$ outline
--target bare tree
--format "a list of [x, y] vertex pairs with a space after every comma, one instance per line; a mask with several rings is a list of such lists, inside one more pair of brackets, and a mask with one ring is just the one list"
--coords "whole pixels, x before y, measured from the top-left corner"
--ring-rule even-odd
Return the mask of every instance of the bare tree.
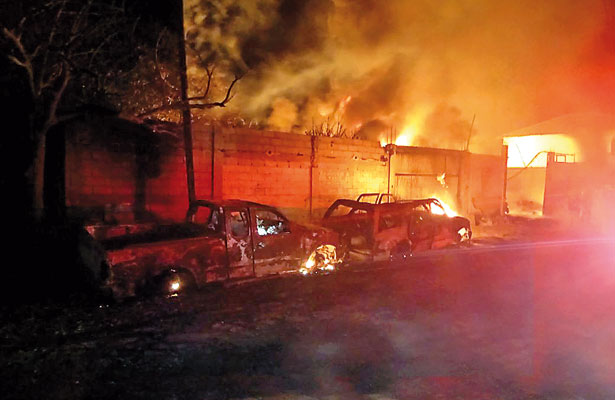
[[26, 80], [31, 107], [29, 111], [29, 127], [25, 128], [33, 148], [26, 177], [31, 190], [31, 208], [36, 218], [41, 218], [43, 211], [43, 184], [46, 137], [51, 128], [72, 116], [59, 113], [60, 107], [67, 102], [77, 106], [84, 98], [91, 104], [103, 98], [109, 80], [113, 80], [116, 74], [126, 70], [132, 56], [132, 33], [135, 25], [128, 22], [124, 9], [121, 5], [95, 0], [51, 0], [41, 2], [31, 9], [24, 10], [24, 17], [14, 24], [1, 27], [4, 48], [8, 50], [8, 60], [22, 72], [15, 78]]
[[175, 113], [186, 110], [206, 110], [227, 105], [233, 98], [233, 90], [243, 74], [242, 69], [225, 65], [221, 54], [205, 54], [187, 42], [186, 49], [204, 72], [190, 84], [192, 95], [182, 100], [177, 62], [178, 46], [168, 30], [156, 26], [156, 44], [144, 44], [148, 39], [137, 39], [136, 32], [143, 36], [143, 29], [137, 31], [137, 19], [129, 17], [121, 0], [116, 3], [112, 0], [34, 0], [22, 4], [35, 4], [30, 8], [21, 10], [24, 17], [11, 23], [0, 26], [1, 47], [16, 71], [14, 79], [22, 80], [28, 89], [29, 125], [23, 129], [31, 144], [26, 179], [31, 192], [31, 209], [38, 220], [44, 212], [43, 193], [46, 137], [51, 128], [76, 115], [67, 111], [69, 104], [75, 110], [80, 104], [112, 106], [130, 117], [160, 116], [166, 112]]
[[220, 73], [218, 69], [216, 62], [222, 62], [209, 54], [205, 55], [200, 53], [192, 44], [190, 40], [186, 41], [186, 50], [191, 61], [198, 66], [200, 73], [195, 76], [189, 76], [190, 91], [195, 94], [182, 100], [179, 78], [181, 73], [176, 62], [179, 55], [174, 41], [169, 38], [171, 34], [167, 29], [163, 29], [159, 34], [154, 51], [143, 60], [146, 68], [154, 71], [154, 76], [151, 76], [149, 81], [144, 80], [140, 82], [133, 80], [132, 86], [140, 86], [141, 92], [154, 89], [158, 93], [150, 93], [147, 98], [133, 99], [133, 111], [137, 117], [162, 116], [164, 119], [167, 112], [175, 112], [185, 110], [205, 110], [224, 107], [233, 99], [233, 91], [237, 83], [244, 75], [236, 68], [230, 68], [236, 71], [231, 73], [232, 77], [224, 79], [230, 72], [226, 69]]

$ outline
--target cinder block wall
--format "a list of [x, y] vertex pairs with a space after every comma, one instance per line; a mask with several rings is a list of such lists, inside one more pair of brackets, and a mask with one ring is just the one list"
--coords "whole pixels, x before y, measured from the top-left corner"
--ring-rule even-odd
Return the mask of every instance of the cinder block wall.
[[[303, 219], [308, 216], [311, 203], [313, 217], [319, 217], [336, 198], [356, 198], [361, 192], [386, 190], [386, 167], [379, 159], [383, 152], [378, 143], [349, 139], [318, 137], [283, 132], [261, 131], [238, 128], [217, 128], [215, 130], [215, 194], [216, 198], [238, 198], [270, 204], [282, 208], [292, 218]], [[211, 127], [208, 130], [195, 129], [195, 135], [211, 136]]]
[[[319, 217], [334, 200], [341, 197], [354, 198], [364, 191], [386, 191], [387, 167], [380, 159], [383, 152], [378, 143], [358, 140], [318, 137], [282, 132], [262, 131], [244, 128], [227, 128], [195, 123], [193, 127], [193, 139], [196, 197], [204, 199], [237, 198], [270, 204], [282, 208], [290, 218], [306, 219], [312, 206], [313, 216]], [[113, 147], [95, 145], [87, 139], [91, 134], [86, 127], [78, 127], [78, 135], [72, 135], [67, 141], [66, 172], [67, 205], [77, 207], [93, 207], [116, 206], [123, 203], [134, 204], [136, 196], [137, 172], [134, 146], [120, 150]], [[183, 140], [177, 139], [161, 143], [159, 154], [159, 171], [146, 179], [145, 202], [147, 210], [163, 218], [177, 220], [184, 218], [188, 203]]]
[[[230, 128], [194, 123], [193, 138], [196, 197], [202, 199], [238, 198], [278, 206], [291, 218], [303, 220], [309, 217], [319, 218], [333, 201], [339, 198], [354, 198], [365, 192], [387, 192], [389, 168], [384, 151], [378, 142], [338, 138], [318, 137], [282, 132], [262, 131], [244, 128]], [[147, 210], [163, 218], [180, 221], [184, 216], [188, 205], [183, 138], [166, 137], [158, 144], [158, 151], [148, 155], [152, 158], [145, 182], [138, 166], [135, 144], [118, 144], [89, 140], [90, 133], [87, 128], [81, 127], [67, 139], [66, 164], [66, 201], [69, 206], [94, 207], [116, 206], [123, 203], [135, 204], [140, 194]], [[480, 196], [497, 205], [501, 196], [503, 175], [494, 171], [505, 165], [498, 156], [473, 155], [465, 152], [425, 148], [401, 148], [392, 160], [390, 174], [391, 193], [404, 194], [410, 189], [395, 186], [408, 183], [406, 177], [397, 175], [412, 173], [423, 191], [440, 186], [435, 176], [447, 172], [447, 191], [462, 213], [469, 211], [472, 197]], [[410, 193], [415, 197], [423, 197], [431, 193]]]
[[387, 192], [387, 181], [388, 167], [386, 162], [380, 160], [385, 153], [378, 142], [338, 138], [317, 137], [315, 145], [316, 149], [315, 156], [313, 207], [316, 215], [322, 215], [326, 209], [335, 199], [342, 198], [355, 199], [360, 193], [371, 192]]
[[106, 204], [132, 203], [135, 199], [136, 183], [136, 161], [134, 144], [109, 141], [103, 145], [100, 141], [93, 140], [96, 133], [86, 125], [79, 124], [68, 136], [66, 142], [66, 159], [65, 163], [66, 185], [66, 198], [67, 206], [94, 207], [102, 207]]

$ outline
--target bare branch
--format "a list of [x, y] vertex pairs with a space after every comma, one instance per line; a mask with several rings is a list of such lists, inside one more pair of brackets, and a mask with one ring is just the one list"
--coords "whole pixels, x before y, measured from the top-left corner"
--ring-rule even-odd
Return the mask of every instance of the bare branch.
[[[232, 91], [234, 86], [243, 76], [235, 75], [227, 90], [226, 94], [223, 100], [215, 102], [201, 103], [191, 103], [191, 101], [200, 100], [204, 99], [207, 96], [201, 96], [188, 98], [186, 102], [179, 101], [152, 108], [139, 114], [138, 117], [142, 117], [154, 114], [158, 112], [175, 110], [196, 109], [209, 109], [219, 107], [225, 107], [228, 102], [233, 99]], [[211, 76], [213, 76], [213, 70], [211, 70]]]
[[[221, 107], [225, 107], [226, 103], [232, 99], [231, 93], [234, 86], [243, 76], [235, 75], [234, 79], [229, 86], [225, 97], [222, 101], [200, 104], [191, 104], [190, 106], [194, 108], [204, 109], [207, 108]], [[199, 98], [190, 98], [187, 100], [195, 100]]]
[[[41, 71], [39, 72], [38, 91], [39, 96], [44, 88], [49, 86], [55, 79], [54, 73], [50, 74], [49, 79], [45, 80], [45, 78], [47, 67], [47, 62], [49, 53], [49, 49], [52, 45], [56, 34], [56, 30], [60, 22], [60, 19], [65, 7], [66, 2], [62, 2], [62, 4], [55, 16], [55, 20], [52, 26], [51, 31], [49, 34], [46, 48], [41, 65]], [[39, 47], [37, 47], [36, 52], [38, 52]]]
[[44, 132], [57, 123], [57, 118], [56, 114], [59, 104], [71, 78], [70, 71], [67, 64], [62, 67], [62, 73], [65, 75], [60, 86], [55, 93], [49, 107], [49, 112], [47, 116], [47, 120], [44, 125], [43, 132]]
[[206, 73], [208, 77], [207, 84], [203, 94], [204, 95], [193, 97], [188, 98], [189, 102], [191, 100], [203, 100], [207, 99], [211, 85], [211, 83], [214, 73], [215, 69], [215, 65], [210, 68], [206, 68]]
[[39, 84], [39, 91], [41, 91], [47, 88], [52, 86], [52, 85], [61, 73], [62, 71], [62, 67], [57, 65], [53, 65], [54, 70], [49, 74], [48, 78], [40, 83]]
[[15, 64], [21, 67], [28, 69], [28, 64], [25, 63], [18, 59], [14, 56], [10, 55], [8, 55], [9, 60], [13, 62]]
[[[31, 57], [27, 52], [23, 45], [21, 39], [21, 35], [17, 35], [12, 31], [4, 27], [2, 31], [5, 37], [11, 41], [24, 59], [20, 60], [14, 56], [7, 56], [11, 61], [17, 65], [25, 69], [28, 75], [28, 82], [32, 93], [34, 96], [37, 92], [35, 88], [34, 78], [34, 74]], [[22, 23], [23, 21], [26, 19], [22, 19]]]
[[116, 32], [115, 33], [108, 36], [98, 45], [95, 50], [91, 52], [90, 59], [88, 65], [91, 67], [94, 61], [94, 60], [99, 53], [102, 48], [107, 44], [116, 36], [120, 33]]
[[166, 111], [172, 111], [183, 110], [186, 108], [186, 104], [180, 101], [170, 104], [166, 104], [161, 106], [152, 108], [145, 111], [137, 115], [137, 117], [143, 117], [151, 115], [159, 112]]

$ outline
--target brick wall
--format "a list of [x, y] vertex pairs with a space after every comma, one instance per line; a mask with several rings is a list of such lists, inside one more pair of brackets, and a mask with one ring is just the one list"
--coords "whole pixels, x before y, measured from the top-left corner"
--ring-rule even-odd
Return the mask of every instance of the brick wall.
[[67, 138], [66, 147], [66, 198], [67, 206], [94, 207], [102, 207], [109, 203], [117, 204], [134, 202], [136, 189], [136, 165], [135, 148], [133, 143], [124, 143], [112, 140], [103, 144], [96, 136], [100, 133], [85, 124], [79, 124], [74, 126]]
[[[305, 135], [237, 128], [214, 127], [195, 123], [193, 132], [196, 198], [237, 198], [270, 204], [281, 208], [291, 217], [302, 219], [309, 213], [311, 192], [313, 215], [320, 216], [332, 201], [340, 197], [354, 198], [364, 191], [386, 191], [386, 164], [379, 160], [383, 152], [378, 143], [357, 140], [319, 137], [313, 138]], [[107, 205], [116, 206], [123, 203], [134, 204], [138, 192], [139, 178], [134, 142], [119, 143], [113, 142], [103, 145], [90, 139], [99, 133], [80, 125], [73, 128], [75, 133], [67, 138], [66, 175], [67, 206], [103, 208]], [[183, 140], [175, 139], [159, 143], [158, 172], [147, 176], [144, 193], [146, 210], [161, 217], [176, 220], [183, 218], [188, 205]]]
[[[226, 198], [240, 198], [270, 204], [284, 209], [289, 216], [300, 219], [304, 218], [310, 207], [310, 172], [311, 174], [311, 203], [313, 216], [320, 216], [335, 199], [342, 197], [355, 198], [361, 193], [367, 191], [378, 191], [385, 188], [386, 170], [380, 159], [383, 152], [378, 143], [347, 139], [318, 137], [282, 132], [260, 131], [248, 129], [219, 128], [215, 129], [215, 197]], [[195, 137], [198, 135], [211, 137], [211, 127], [208, 132], [204, 129], [195, 129]]]
[[334, 200], [340, 198], [356, 198], [359, 194], [367, 192], [387, 192], [387, 175], [388, 171], [387, 164], [380, 159], [385, 153], [378, 142], [349, 139], [316, 137], [315, 142], [315, 163], [313, 183], [313, 207], [316, 215], [321, 215]]
[[[217, 198], [237, 198], [274, 205], [284, 210], [289, 217], [297, 219], [307, 218], [311, 207], [313, 217], [318, 218], [336, 198], [355, 198], [363, 192], [387, 192], [389, 166], [379, 142], [338, 138], [314, 137], [283, 132], [261, 131], [244, 128], [228, 128], [195, 123], [193, 127], [194, 160], [196, 197], [204, 199]], [[144, 180], [135, 155], [136, 144], [130, 142], [122, 144], [111, 141], [111, 145], [98, 143], [88, 139], [93, 133], [82, 126], [75, 129], [78, 134], [67, 136], [66, 175], [67, 205], [82, 207], [101, 207], [125, 203], [136, 204], [140, 192], [147, 210], [161, 217], [176, 220], [183, 218], [188, 204], [183, 139], [168, 137], [160, 141], [151, 156], [150, 170], [155, 163], [155, 171], [148, 171]], [[407, 172], [416, 172], [428, 177], [434, 189], [441, 186], [434, 177], [443, 172], [447, 173], [447, 191], [457, 203], [467, 206], [471, 182], [471, 163], [463, 163], [470, 154], [456, 151], [420, 148], [405, 148], [393, 157], [391, 163], [391, 193], [403, 193], [395, 174]]]

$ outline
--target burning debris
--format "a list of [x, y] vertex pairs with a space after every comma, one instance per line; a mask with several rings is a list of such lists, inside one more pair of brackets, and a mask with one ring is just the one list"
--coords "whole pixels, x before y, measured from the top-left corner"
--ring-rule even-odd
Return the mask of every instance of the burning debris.
[[441, 185], [443, 188], [447, 188], [448, 187], [446, 183], [446, 174], [444, 171], [442, 174], [437, 176], [436, 179]]
[[321, 245], [314, 250], [309, 257], [302, 268], [298, 271], [303, 275], [307, 275], [312, 273], [321, 271], [326, 272], [334, 271], [337, 265], [343, 261], [338, 259], [335, 246], [331, 245]]

